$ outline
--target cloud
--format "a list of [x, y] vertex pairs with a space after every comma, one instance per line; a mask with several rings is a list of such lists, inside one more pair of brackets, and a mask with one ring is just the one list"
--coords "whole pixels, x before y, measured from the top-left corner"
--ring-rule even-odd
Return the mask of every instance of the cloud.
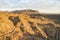
[[37, 9], [48, 10], [52, 11], [50, 10], [60, 10], [60, 0], [0, 0], [0, 9], [6, 8], [10, 9], [9, 8], [13, 9], [18, 8], [26, 8]]
[[31, 1], [33, 0], [20, 0], [20, 2], [26, 3]]
[[0, 0], [0, 8], [2, 8], [11, 6], [11, 4], [5, 0]]
[[42, 9], [51, 10], [55, 10], [58, 9], [56, 10], [60, 9], [59, 6], [60, 8], [60, 1], [56, 0], [37, 0], [31, 4], [33, 8]]

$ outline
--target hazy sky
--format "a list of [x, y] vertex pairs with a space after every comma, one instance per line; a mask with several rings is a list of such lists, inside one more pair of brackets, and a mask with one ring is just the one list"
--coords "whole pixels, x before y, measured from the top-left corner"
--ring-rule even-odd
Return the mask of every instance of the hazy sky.
[[12, 10], [10, 9], [25, 9], [23, 8], [32, 9], [37, 9], [43, 12], [43, 11], [46, 12], [46, 11], [51, 12], [55, 12], [56, 14], [56, 12], [60, 13], [60, 0], [0, 0], [0, 10], [4, 10], [8, 9]]

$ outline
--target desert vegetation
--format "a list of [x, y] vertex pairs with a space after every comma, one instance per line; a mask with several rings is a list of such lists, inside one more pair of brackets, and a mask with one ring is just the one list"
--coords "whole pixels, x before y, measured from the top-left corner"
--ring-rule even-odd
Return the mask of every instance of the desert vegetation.
[[[34, 10], [29, 10], [27, 11], [27, 10], [25, 10], [20, 12], [20, 11], [12, 11], [12, 12], [8, 12], [8, 11], [3, 12], [2, 11], [0, 12], [0, 40], [55, 40], [55, 36], [57, 35], [55, 34], [56, 33], [56, 28], [58, 27], [59, 29], [60, 25], [58, 24], [54, 20], [44, 17], [43, 16], [39, 15], [39, 12], [35, 10], [35, 11]], [[49, 36], [50, 36], [50, 37]], [[51, 38], [52, 37], [52, 38]], [[50, 39], [49, 39], [50, 38]]]

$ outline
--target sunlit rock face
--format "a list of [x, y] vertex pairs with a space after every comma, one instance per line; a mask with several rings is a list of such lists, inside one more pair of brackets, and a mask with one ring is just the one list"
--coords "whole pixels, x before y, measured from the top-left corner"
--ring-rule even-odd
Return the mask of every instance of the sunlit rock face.
[[48, 15], [48, 18], [46, 14], [45, 16], [38, 12], [39, 11], [31, 10], [23, 10], [25, 11], [22, 11], [18, 12], [20, 11], [9, 12], [5, 11], [7, 12], [0, 12], [0, 40], [59, 40], [60, 34], [60, 27], [59, 23], [56, 23], [58, 22], [54, 20], [49, 17]]

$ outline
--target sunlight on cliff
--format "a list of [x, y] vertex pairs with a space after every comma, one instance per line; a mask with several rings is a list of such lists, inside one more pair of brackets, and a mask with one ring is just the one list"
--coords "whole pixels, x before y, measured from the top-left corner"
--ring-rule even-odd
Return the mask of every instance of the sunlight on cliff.
[[[5, 37], [10, 36], [12, 40], [18, 40], [19, 36], [21, 39], [23, 37], [25, 33], [29, 33], [31, 35], [36, 35], [36, 33], [39, 33], [41, 36], [42, 34], [42, 37], [48, 38], [48, 36], [44, 30], [41, 28], [44, 28], [38, 25], [38, 24], [42, 25], [47, 24], [51, 24], [55, 26], [55, 27], [60, 25], [56, 24], [58, 25], [56, 25], [53, 20], [46, 18], [45, 18], [41, 16], [39, 16], [39, 19], [36, 15], [35, 18], [33, 18], [29, 15], [31, 14], [24, 14], [26, 13], [21, 14], [23, 13], [19, 14], [15, 14], [11, 13], [11, 14], [8, 12], [0, 12], [0, 34], [1, 40], [7, 40], [6, 39], [7, 38]], [[15, 17], [19, 18], [20, 21], [19, 21], [15, 26], [13, 22], [15, 22], [14, 19]], [[8, 18], [11, 17], [10, 19]], [[17, 22], [17, 19], [16, 20]], [[36, 29], [36, 32], [35, 31]], [[3, 39], [3, 38], [4, 38], [4, 39]]]

